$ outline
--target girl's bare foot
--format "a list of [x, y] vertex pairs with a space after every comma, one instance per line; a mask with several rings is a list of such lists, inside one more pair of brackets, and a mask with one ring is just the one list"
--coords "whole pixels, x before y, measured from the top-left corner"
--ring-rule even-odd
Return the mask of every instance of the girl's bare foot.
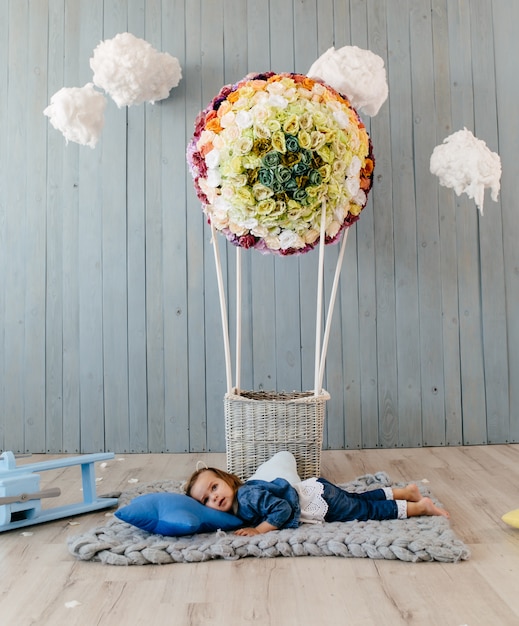
[[423, 497], [419, 490], [418, 486], [415, 484], [410, 484], [403, 488], [393, 488], [393, 496], [395, 500], [405, 500], [409, 502], [419, 502]]
[[407, 513], [408, 517], [417, 516], [443, 516], [449, 519], [450, 515], [446, 510], [436, 506], [429, 497], [422, 497], [418, 502], [408, 502], [407, 509]]

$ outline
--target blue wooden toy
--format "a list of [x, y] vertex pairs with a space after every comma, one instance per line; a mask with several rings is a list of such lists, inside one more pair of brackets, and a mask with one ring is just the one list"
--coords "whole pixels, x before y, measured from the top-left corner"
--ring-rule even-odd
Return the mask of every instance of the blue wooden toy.
[[[0, 532], [106, 508], [116, 506], [118, 502], [117, 498], [101, 498], [96, 496], [95, 463], [114, 458], [114, 453], [90, 454], [16, 466], [15, 456], [12, 452], [8, 451], [0, 455]], [[83, 496], [84, 501], [42, 510], [41, 499], [59, 496], [61, 492], [59, 488], [40, 490], [40, 475], [36, 472], [62, 468], [76, 465], [81, 465]]]

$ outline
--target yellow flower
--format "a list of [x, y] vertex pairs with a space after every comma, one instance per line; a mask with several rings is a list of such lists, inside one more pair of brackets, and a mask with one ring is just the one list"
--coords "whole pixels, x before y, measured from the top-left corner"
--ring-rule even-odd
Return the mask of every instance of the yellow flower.
[[272, 133], [272, 145], [273, 149], [281, 153], [286, 153], [285, 137], [284, 133], [279, 130]]
[[269, 128], [266, 124], [260, 123], [256, 123], [254, 126], [254, 133], [256, 138], [259, 139], [270, 139], [271, 135], [271, 132]]
[[254, 197], [251, 191], [248, 187], [241, 187], [236, 190], [235, 198], [236, 198], [244, 204], [254, 204]]
[[305, 243], [310, 244], [314, 243], [319, 238], [320, 234], [318, 230], [311, 228], [304, 233], [304, 237]]
[[267, 247], [272, 250], [279, 250], [281, 246], [280, 241], [278, 236], [266, 236], [264, 240]]
[[246, 84], [235, 92], [233, 93], [239, 93], [239, 97], [242, 98], [252, 98], [256, 91], [251, 84]]
[[330, 179], [332, 172], [332, 166], [328, 163], [323, 166], [321, 166], [318, 170], [322, 177], [322, 181], [323, 183], [327, 183]]
[[300, 116], [304, 114], [305, 112], [305, 107], [304, 103], [298, 100], [295, 101], [290, 103], [286, 110], [288, 115], [296, 115], [299, 121]]
[[317, 151], [317, 152], [321, 157], [325, 163], [330, 164], [334, 162], [335, 158], [334, 152], [332, 150], [328, 145], [322, 145]]
[[256, 154], [250, 153], [245, 155], [241, 159], [242, 165], [244, 169], [249, 170], [258, 168], [261, 164], [261, 157]]
[[248, 154], [251, 150], [253, 146], [253, 141], [251, 137], [242, 136], [234, 143], [233, 147], [235, 155], [244, 155]]
[[284, 215], [286, 211], [286, 203], [282, 200], [276, 200], [274, 209], [270, 215], [278, 217]]
[[312, 129], [314, 124], [312, 115], [308, 112], [304, 112], [300, 117], [299, 120], [299, 124], [302, 129], [306, 131], [308, 131]]
[[284, 121], [283, 126], [283, 131], [288, 134], [297, 135], [299, 128], [299, 124], [298, 119], [296, 115], [293, 114]]
[[309, 133], [305, 130], [300, 130], [300, 131], [298, 135], [298, 139], [300, 147], [304, 149], [310, 149], [311, 145], [311, 137]]
[[234, 172], [232, 168], [232, 164], [230, 160], [226, 160], [221, 162], [219, 167], [222, 177], [225, 178], [231, 177], [240, 172]]
[[261, 201], [266, 199], [272, 197], [274, 192], [269, 188], [259, 183], [253, 186], [253, 193], [254, 197], [257, 201]]
[[270, 215], [274, 210], [276, 205], [274, 200], [272, 198], [268, 198], [263, 200], [260, 200], [256, 206], [256, 213], [260, 215], [265, 216]]
[[235, 187], [238, 188], [243, 187], [247, 184], [248, 180], [247, 176], [244, 174], [238, 174], [229, 179], [227, 182], [231, 184]]
[[340, 197], [342, 192], [341, 189], [335, 180], [336, 179], [331, 179], [328, 183], [327, 195], [328, 195], [330, 199], [334, 199], [335, 200]]
[[324, 112], [320, 109], [317, 109], [313, 114], [313, 120], [315, 127], [319, 130], [327, 129], [328, 119]]
[[332, 169], [333, 175], [336, 179], [340, 179], [344, 180], [347, 167], [347, 166], [344, 160], [335, 160], [332, 165]]
[[326, 135], [316, 130], [311, 132], [311, 150], [317, 151], [325, 144], [326, 140]]
[[326, 231], [327, 235], [331, 237], [335, 237], [339, 231], [341, 226], [342, 225], [338, 222], [334, 220], [327, 226]]

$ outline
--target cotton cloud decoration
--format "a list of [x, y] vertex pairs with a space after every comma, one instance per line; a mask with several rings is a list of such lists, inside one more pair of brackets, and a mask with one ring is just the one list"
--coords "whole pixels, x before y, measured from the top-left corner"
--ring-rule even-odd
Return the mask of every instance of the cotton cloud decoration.
[[307, 73], [310, 78], [319, 79], [323, 81], [340, 93], [348, 97], [352, 106], [370, 116], [375, 116], [388, 96], [388, 87], [383, 59], [369, 50], [365, 50], [354, 46], [346, 46], [336, 50], [332, 46], [314, 62]]
[[95, 48], [93, 56], [90, 60], [90, 66], [94, 73], [93, 80], [94, 84], [107, 92], [119, 107], [139, 104], [146, 101], [152, 103], [168, 97], [170, 90], [178, 85], [181, 78], [181, 68], [178, 60], [167, 53], [158, 52], [146, 41], [127, 32], [116, 35], [113, 39], [103, 41]]
[[474, 199], [479, 210], [483, 215], [484, 192], [486, 187], [491, 188], [491, 196], [493, 201], [497, 201], [500, 189], [501, 163], [499, 155], [489, 149], [484, 141], [477, 138], [466, 128], [456, 132], [444, 139], [443, 143], [435, 147], [430, 159], [430, 172], [439, 177], [440, 185], [454, 189], [458, 196], [462, 193], [466, 193], [468, 197]]
[[104, 112], [107, 100], [105, 96], [95, 90], [92, 83], [88, 83], [82, 88], [62, 88], [51, 97], [50, 105], [44, 110], [44, 115], [48, 116], [52, 126], [63, 134], [67, 142], [71, 141], [94, 148], [99, 138], [104, 125]]

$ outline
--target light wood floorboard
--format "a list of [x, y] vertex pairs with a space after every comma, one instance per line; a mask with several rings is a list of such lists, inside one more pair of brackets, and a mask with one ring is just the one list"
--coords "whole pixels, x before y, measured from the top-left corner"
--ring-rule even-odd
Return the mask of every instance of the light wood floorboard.
[[[412, 564], [398, 561], [306, 557], [207, 562], [203, 563], [120, 567], [78, 561], [68, 553], [66, 538], [107, 522], [104, 511], [0, 533], [0, 624], [7, 626], [84, 626], [125, 624], [129, 626], [163, 624], [179, 626], [240, 626], [251, 623], [263, 626], [341, 624], [393, 626], [408, 624], [431, 626], [507, 626], [519, 624], [519, 531], [502, 523], [501, 514], [519, 507], [519, 445], [470, 447], [347, 451], [327, 451], [323, 453], [323, 475], [335, 482], [345, 482], [357, 476], [384, 470], [395, 480], [429, 480], [432, 492], [451, 513], [453, 530], [472, 550], [472, 560], [455, 564], [429, 563]], [[132, 477], [146, 483], [167, 478], [182, 481], [195, 467], [197, 459], [224, 468], [225, 454], [118, 455], [103, 468], [97, 464], [98, 494], [132, 488]], [[57, 486], [63, 490], [59, 500], [46, 501], [45, 507], [81, 500], [81, 481], [79, 467], [41, 472], [41, 488]], [[18, 461], [18, 465], [56, 457], [38, 455]], [[74, 608], [64, 606], [73, 600], [81, 603]]]

